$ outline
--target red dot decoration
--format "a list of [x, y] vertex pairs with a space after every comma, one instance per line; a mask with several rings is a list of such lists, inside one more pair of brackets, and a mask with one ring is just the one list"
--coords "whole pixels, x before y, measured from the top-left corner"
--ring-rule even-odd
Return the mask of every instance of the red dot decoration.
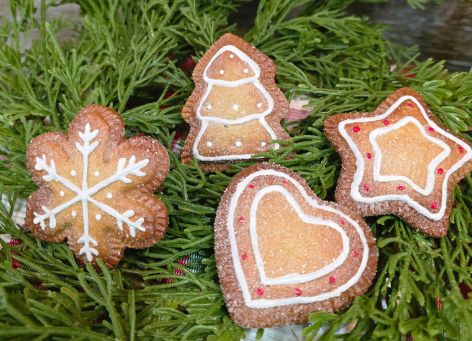
[[329, 280], [331, 284], [332, 283], [335, 283], [335, 277], [334, 276], [330, 276]]
[[430, 127], [428, 129], [429, 133], [430, 131], [431, 133], [435, 131], [434, 128]]
[[255, 187], [253, 185], [249, 185], [248, 187], [249, 189], [253, 189]]
[[242, 260], [246, 260], [247, 258], [247, 254], [246, 253], [241, 256]]
[[370, 159], [372, 158], [372, 154], [371, 153], [367, 153], [367, 158]]
[[285, 184], [289, 183], [288, 182], [288, 180], [284, 179], [283, 182]]
[[359, 126], [355, 126], [354, 128], [353, 126], [353, 131], [357, 133], [358, 132], [360, 131], [360, 127]]
[[437, 297], [436, 300], [437, 306], [437, 310], [440, 311], [441, 309], [441, 302], [440, 297]]
[[345, 220], [341, 220], [340, 222], [341, 224], [345, 224]]
[[441, 175], [444, 173], [444, 170], [441, 168], [438, 169], [438, 174]]
[[264, 290], [262, 288], [258, 288], [257, 290], [257, 294], [260, 296], [262, 296], [264, 294]]
[[409, 103], [406, 105], [410, 108], [411, 108], [414, 106], [410, 103]]
[[399, 185], [397, 188], [398, 190], [402, 190], [406, 188], [402, 185]]
[[359, 253], [356, 251], [353, 252], [353, 257], [356, 258], [360, 257], [359, 256]]
[[431, 204], [431, 208], [434, 209], [436, 209], [438, 205], [437, 204], [436, 202], [432, 202]]
[[463, 153], [463, 148], [462, 147], [458, 147], [459, 152], [462, 153]]
[[390, 122], [388, 120], [384, 120], [383, 123], [383, 124], [387, 126], [387, 124], [388, 126]]
[[370, 189], [371, 188], [367, 185], [364, 185], [364, 190], [369, 191]]
[[296, 296], [300, 296], [301, 294], [301, 290], [297, 288], [293, 290], [295, 291], [294, 292]]
[[244, 222], [244, 218], [242, 217], [241, 216], [238, 220], [239, 223], [243, 223]]

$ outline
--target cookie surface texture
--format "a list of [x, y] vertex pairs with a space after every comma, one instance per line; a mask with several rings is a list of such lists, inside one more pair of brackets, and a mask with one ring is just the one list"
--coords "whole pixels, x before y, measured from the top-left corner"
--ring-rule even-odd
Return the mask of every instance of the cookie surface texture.
[[98, 105], [92, 105], [80, 111], [70, 124], [68, 135], [60, 132], [53, 132], [40, 135], [32, 140], [27, 150], [27, 166], [35, 183], [41, 188], [29, 196], [27, 203], [27, 224], [36, 237], [49, 242], [61, 242], [65, 239], [79, 261], [97, 266], [96, 258], [101, 258], [109, 268], [115, 267], [121, 259], [125, 247], [136, 248], [144, 248], [155, 244], [164, 236], [168, 223], [167, 210], [163, 202], [152, 194], [164, 180], [168, 172], [169, 160], [166, 149], [157, 141], [148, 137], [136, 137], [125, 140], [125, 126], [122, 117], [111, 109]]
[[289, 111], [289, 103], [275, 83], [275, 65], [272, 60], [245, 41], [231, 34], [226, 34], [213, 44], [196, 66], [193, 75], [196, 88], [188, 100], [182, 112], [182, 116], [191, 126], [182, 153], [181, 161], [188, 164], [194, 155], [204, 171], [222, 171], [230, 168], [229, 163], [241, 162], [250, 159], [252, 155], [281, 147], [278, 143], [271, 144], [270, 140], [290, 140], [289, 136], [279, 123]]
[[236, 176], [225, 191], [218, 208], [215, 225], [215, 251], [220, 282], [229, 312], [236, 323], [244, 327], [265, 328], [306, 322], [310, 313], [317, 311], [333, 312], [351, 303], [355, 297], [361, 295], [368, 289], [376, 273], [378, 254], [375, 241], [369, 228], [362, 219], [343, 206], [320, 200], [301, 177], [284, 167], [275, 164], [261, 163], [247, 168]]
[[368, 216], [384, 214], [395, 214], [411, 226], [425, 234], [435, 237], [443, 237], [447, 233], [452, 205], [452, 193], [454, 186], [472, 170], [472, 148], [468, 142], [450, 131], [439, 123], [419, 94], [408, 88], [402, 88], [393, 93], [373, 113], [352, 113], [335, 115], [327, 118], [324, 123], [326, 136], [341, 156], [342, 168], [336, 191], [336, 201], [350, 207], [362, 216]]

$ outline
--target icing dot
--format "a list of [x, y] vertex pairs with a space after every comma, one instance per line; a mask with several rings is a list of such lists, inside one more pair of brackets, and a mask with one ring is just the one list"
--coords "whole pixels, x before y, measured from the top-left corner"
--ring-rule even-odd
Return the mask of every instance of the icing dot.
[[60, 196], [64, 196], [66, 194], [62, 191], [60, 191]]
[[438, 174], [441, 175], [444, 173], [444, 170], [441, 168], [438, 169]]
[[235, 104], [233, 104], [232, 109], [236, 111], [239, 109], [239, 106]]
[[434, 128], [430, 127], [428, 129], [429, 133], [430, 131], [431, 133], [435, 131]]
[[102, 216], [100, 214], [96, 214], [95, 218], [97, 219], [95, 220], [101, 220]]
[[385, 125], [389, 125], [390, 122], [388, 120], [384, 120], [383, 123]]
[[257, 290], [257, 294], [260, 296], [262, 296], [264, 294], [264, 290], [262, 288], [258, 288]]
[[410, 103], [409, 103], [406, 105], [410, 108], [411, 108], [414, 106]]
[[233, 57], [234, 59], [234, 55], [232, 53], [229, 57], [232, 59]]
[[293, 290], [295, 291], [294, 292], [296, 296], [300, 296], [301, 294], [301, 290], [297, 288]]
[[329, 279], [330, 283], [335, 283], [335, 277], [331, 276], [330, 277]]
[[437, 306], [437, 310], [440, 311], [442, 307], [441, 306], [441, 302], [440, 297], [437, 297], [436, 300]]
[[436, 202], [432, 202], [431, 204], [431, 208], [433, 209], [437, 208], [437, 203]]
[[257, 106], [259, 108], [263, 107], [262, 106], [262, 103], [258, 103]]
[[244, 254], [241, 256], [242, 260], [246, 260], [247, 258], [247, 254]]
[[288, 182], [288, 180], [284, 179], [283, 182], [285, 184], [289, 183]]
[[371, 153], [367, 153], [367, 158], [370, 159], [372, 158], [372, 154]]
[[75, 217], [77, 216], [77, 212], [76, 211], [72, 211], [71, 213], [72, 217], [76, 218]]
[[460, 147], [458, 149], [460, 153], [463, 153], [463, 149], [464, 148]]
[[403, 190], [405, 187], [402, 185], [400, 185], [396, 188], [399, 190]]
[[224, 70], [220, 70], [219, 74], [220, 72], [220, 74], [224, 74]]
[[71, 171], [71, 176], [76, 176], [77, 174], [78, 173], [74, 170]]
[[255, 187], [253, 185], [249, 185], [248, 187], [249, 189], [253, 189]]
[[357, 126], [353, 127], [353, 129], [354, 132], [359, 132], [360, 130], [361, 129]]
[[248, 69], [244, 69], [244, 73], [246, 73], [247, 74], [249, 70]]
[[242, 145], [243, 144], [239, 141], [236, 141], [235, 144], [237, 147], [241, 147]]
[[98, 177], [100, 175], [99, 171], [95, 171], [94, 174], [94, 176]]
[[343, 220], [340, 221], [341, 224], [345, 224], [345, 221]]
[[242, 217], [241, 216], [238, 220], [239, 223], [243, 223], [244, 222], [244, 218]]
[[212, 142], [208, 141], [206, 145], [208, 146], [206, 147], [212, 147]]
[[111, 193], [109, 193], [105, 196], [109, 199], [111, 199], [113, 197]]
[[208, 110], [211, 110], [212, 108], [211, 104], [207, 104], [206, 107]]
[[265, 147], [266, 146], [266, 142], [262, 142], [261, 145], [261, 147]]
[[364, 185], [364, 190], [369, 191], [370, 189], [371, 188], [367, 185]]
[[354, 251], [353, 253], [353, 257], [358, 258], [359, 254], [357, 251]]

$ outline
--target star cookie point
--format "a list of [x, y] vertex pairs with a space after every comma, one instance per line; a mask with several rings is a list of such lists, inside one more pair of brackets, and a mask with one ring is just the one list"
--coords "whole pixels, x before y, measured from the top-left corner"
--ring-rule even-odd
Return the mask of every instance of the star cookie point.
[[408, 88], [402, 88], [393, 93], [372, 114], [353, 113], [333, 115], [325, 120], [325, 130], [327, 137], [342, 157], [343, 167], [336, 192], [336, 201], [354, 207], [357, 212], [363, 216], [395, 213], [413, 227], [430, 236], [441, 237], [447, 233], [450, 211], [452, 206], [451, 197], [453, 186], [472, 170], [472, 148], [468, 141], [445, 128], [437, 120], [419, 94]]

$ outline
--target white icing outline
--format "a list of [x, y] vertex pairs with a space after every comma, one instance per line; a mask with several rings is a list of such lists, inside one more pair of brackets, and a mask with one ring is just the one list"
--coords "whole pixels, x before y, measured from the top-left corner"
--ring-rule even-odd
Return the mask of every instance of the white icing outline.
[[[89, 231], [88, 202], [90, 202], [103, 211], [116, 219], [119, 229], [123, 231], [122, 222], [126, 223], [129, 227], [131, 236], [135, 237], [137, 229], [141, 231], [147, 231], [142, 225], [144, 218], [140, 218], [134, 222], [128, 219], [133, 216], [135, 212], [133, 210], [129, 210], [121, 214], [109, 206], [95, 200], [91, 196], [98, 192], [102, 189], [117, 181], [128, 183], [133, 182], [126, 176], [133, 175], [141, 177], [147, 175], [140, 170], [150, 162], [147, 158], [136, 163], [136, 159], [135, 155], [131, 155], [127, 168], [126, 165], [126, 158], [119, 158], [117, 172], [110, 177], [89, 188], [87, 183], [88, 163], [88, 157], [99, 144], [100, 140], [89, 144], [99, 133], [99, 129], [92, 131], [89, 123], [87, 123], [83, 133], [79, 131], [79, 136], [85, 143], [82, 145], [76, 141], [76, 148], [83, 154], [83, 167], [82, 188], [78, 187], [70, 181], [56, 173], [55, 161], [51, 159], [50, 166], [47, 165], [46, 156], [43, 154], [42, 158], [36, 157], [36, 161], [35, 170], [45, 170], [48, 174], [43, 176], [44, 181], [57, 181], [76, 194], [75, 197], [51, 210], [44, 206], [41, 207], [45, 213], [43, 215], [33, 212], [35, 216], [33, 222], [40, 225], [43, 231], [46, 227], [45, 219], [49, 219], [49, 227], [53, 230], [56, 226], [56, 219], [55, 215], [80, 201], [82, 202], [83, 227], [84, 231], [83, 235], [79, 238], [78, 243], [84, 245], [79, 252], [80, 255], [85, 254], [90, 263], [93, 259], [93, 255], [98, 256], [98, 251], [89, 245], [98, 246], [98, 242], [90, 236]], [[74, 210], [71, 215], [74, 217]]]
[[[252, 203], [250, 213], [250, 231], [253, 249], [256, 261], [256, 265], [259, 270], [262, 285], [277, 285], [303, 283], [323, 276], [331, 272], [343, 264], [347, 257], [349, 252], [349, 239], [346, 233], [342, 227], [336, 223], [330, 220], [326, 220], [311, 216], [304, 213], [295, 198], [283, 187], [279, 185], [272, 185], [264, 188], [257, 193]], [[336, 260], [328, 264], [317, 271], [306, 274], [293, 273], [275, 278], [268, 278], [265, 271], [264, 264], [260, 251], [259, 246], [257, 230], [257, 211], [259, 203], [265, 195], [272, 192], [278, 192], [284, 195], [302, 220], [307, 223], [318, 225], [323, 225], [332, 228], [341, 234], [343, 245], [343, 250]]]
[[[235, 193], [231, 199], [230, 205], [228, 211], [228, 218], [227, 223], [231, 248], [231, 252], [236, 276], [243, 294], [246, 306], [253, 308], [266, 308], [286, 305], [298, 303], [309, 303], [321, 301], [338, 296], [347, 290], [359, 280], [367, 265], [369, 254], [369, 250], [365, 236], [359, 224], [350, 217], [338, 210], [330, 206], [320, 205], [309, 195], [301, 184], [287, 174], [279, 171], [266, 169], [255, 172], [248, 176], [238, 184]], [[342, 217], [354, 226], [364, 246], [362, 262], [357, 273], [345, 284], [325, 293], [311, 297], [301, 296], [278, 299], [260, 299], [252, 300], [244, 273], [242, 267], [236, 240], [235, 228], [233, 223], [235, 218], [234, 215], [240, 196], [252, 180], [259, 176], [277, 176], [288, 180], [298, 189], [305, 200], [312, 206], [329, 212], [333, 212]]]
[[[350, 195], [355, 201], [367, 203], [371, 203], [392, 200], [399, 200], [405, 202], [415, 209], [421, 214], [432, 220], [437, 221], [442, 219], [446, 210], [447, 188], [449, 177], [464, 164], [472, 158], [472, 149], [464, 142], [453, 135], [445, 131], [429, 118], [424, 108], [415, 97], [409, 96], [401, 96], [384, 114], [373, 117], [367, 117], [354, 119], [350, 119], [340, 122], [338, 129], [340, 133], [345, 139], [356, 157], [356, 163], [357, 169], [351, 186]], [[461, 146], [467, 152], [462, 159], [455, 164], [446, 172], [443, 183], [442, 188], [441, 209], [436, 213], [432, 213], [427, 209], [406, 195], [395, 194], [372, 197], [363, 197], [359, 191], [359, 186], [362, 180], [365, 168], [363, 156], [347, 132], [345, 126], [348, 124], [361, 122], [362, 123], [375, 121], [384, 119], [389, 115], [402, 103], [407, 100], [412, 100], [420, 110], [423, 116], [430, 126], [434, 128], [436, 132], [452, 140]]]
[[[264, 117], [268, 115], [273, 111], [274, 105], [274, 101], [271, 96], [259, 81], [260, 73], [260, 69], [259, 65], [243, 52], [232, 45], [226, 45], [215, 54], [206, 67], [203, 73], [203, 79], [208, 85], [205, 93], [199, 103], [196, 113], [197, 118], [202, 121], [202, 125], [193, 146], [193, 153], [196, 158], [201, 161], [211, 161], [230, 160], [251, 159], [253, 154], [209, 156], [203, 156], [199, 153], [198, 148], [200, 141], [210, 122], [225, 125], [240, 125], [254, 120], [258, 120], [268, 132], [272, 140], [276, 140], [276, 134], [266, 121]], [[268, 108], [262, 113], [249, 115], [235, 120], [225, 119], [201, 115], [201, 109], [209, 95], [214, 85], [234, 88], [235, 87], [249, 83], [253, 83], [256, 88], [262, 93], [268, 104]], [[254, 76], [233, 81], [228, 81], [216, 79], [212, 79], [207, 76], [207, 71], [216, 58], [226, 51], [230, 51], [236, 54], [242, 60], [248, 63], [254, 73]], [[279, 149], [280, 145], [276, 142], [273, 149]]]
[[[374, 180], [381, 182], [398, 181], [403, 181], [407, 183], [415, 190], [421, 194], [426, 196], [432, 193], [434, 188], [436, 175], [435, 176], [436, 169], [451, 153], [451, 149], [446, 143], [439, 139], [433, 137], [429, 135], [421, 124], [416, 118], [409, 116], [403, 118], [394, 124], [373, 130], [369, 135], [369, 140], [375, 152], [373, 168], [373, 174]], [[427, 181], [426, 187], [423, 189], [406, 176], [386, 175], [381, 175], [380, 171], [382, 159], [382, 153], [376, 141], [377, 137], [398, 129], [409, 123], [413, 123], [419, 128], [423, 136], [430, 141], [438, 145], [444, 149], [439, 155], [432, 160], [428, 168]]]

